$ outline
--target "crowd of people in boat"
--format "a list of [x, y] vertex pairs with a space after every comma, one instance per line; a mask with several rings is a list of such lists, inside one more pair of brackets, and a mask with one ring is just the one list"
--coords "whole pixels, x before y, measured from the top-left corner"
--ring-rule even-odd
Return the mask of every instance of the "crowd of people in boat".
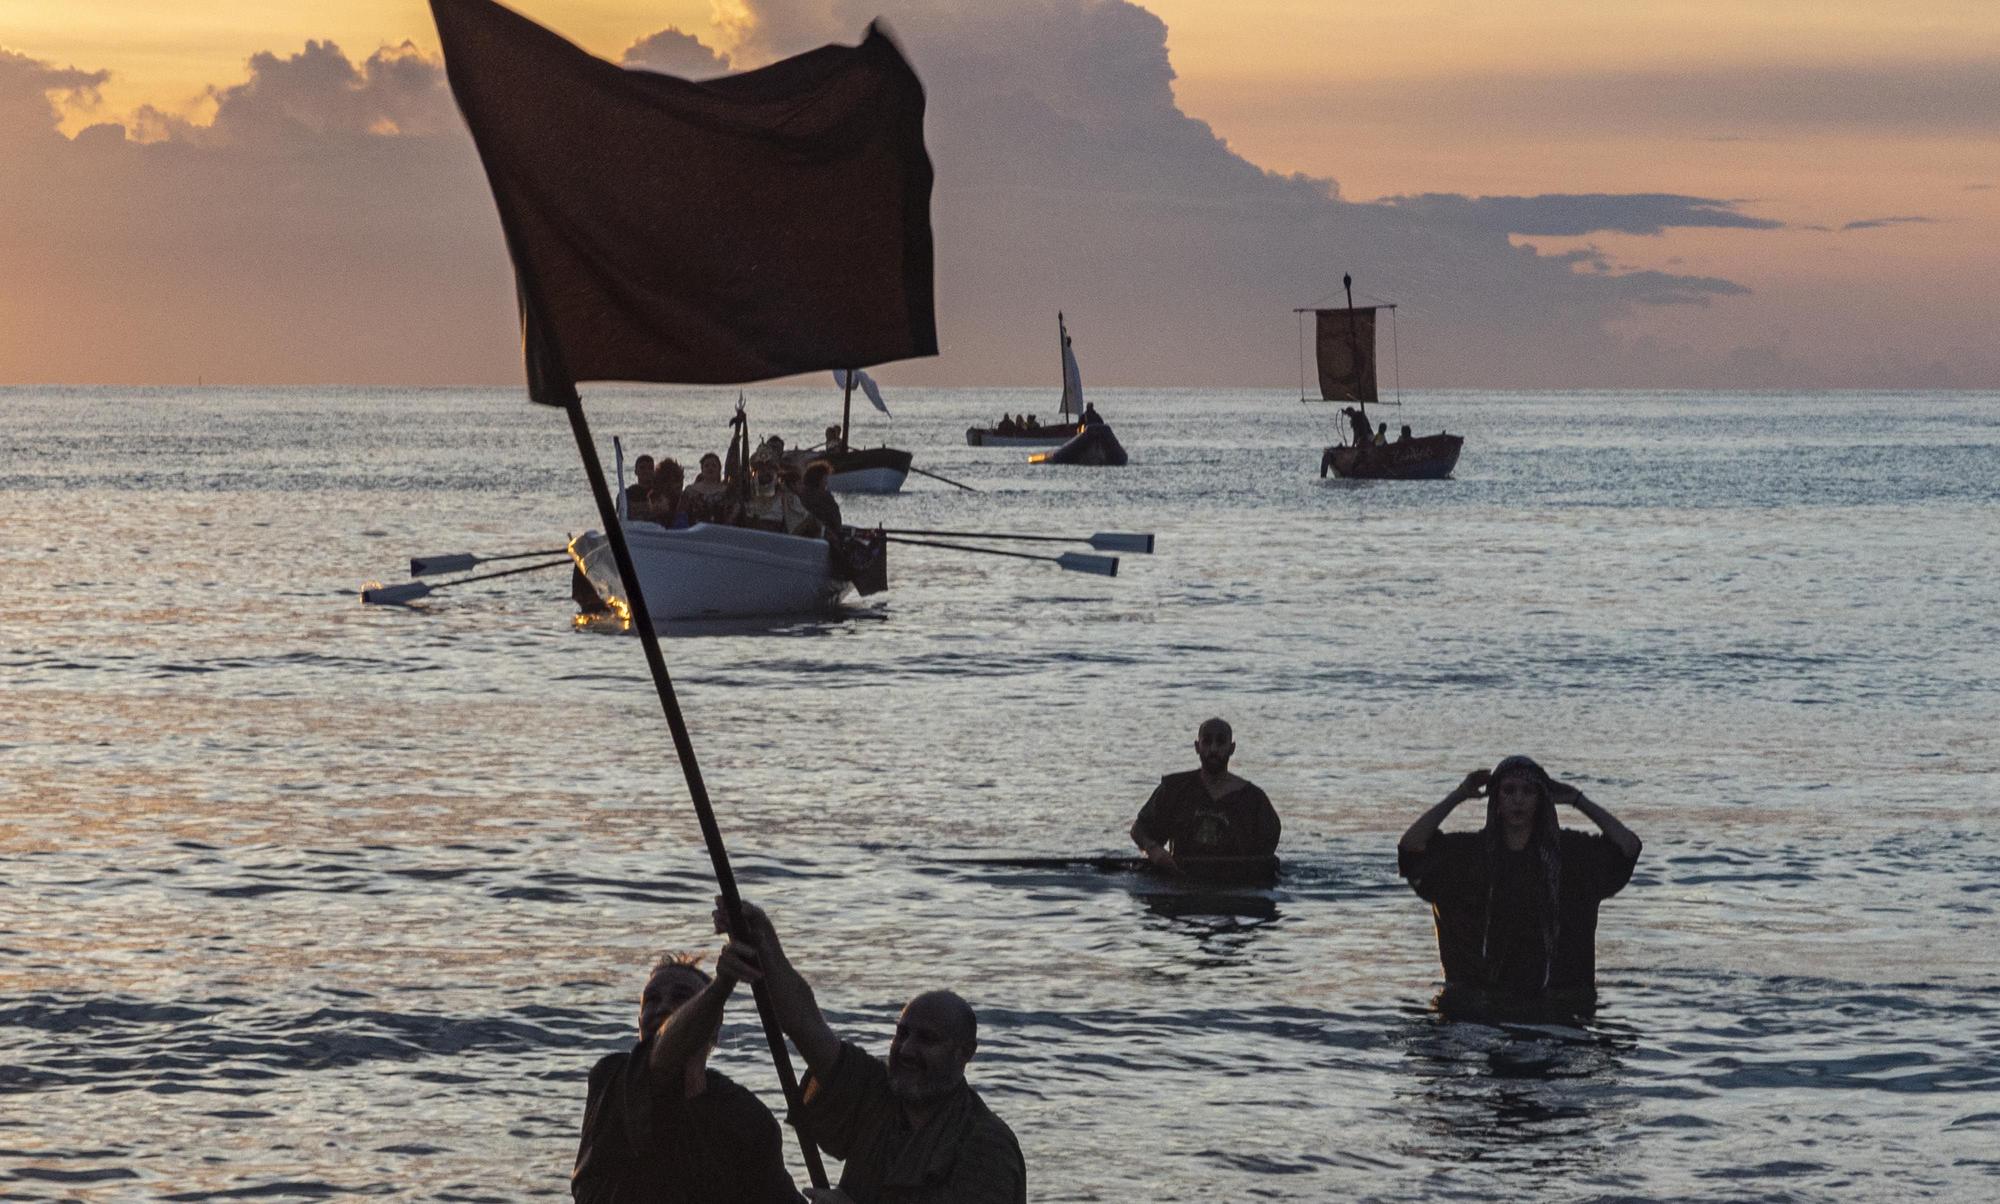
[[[1351, 430], [1353, 446], [1360, 448], [1375, 446], [1385, 446], [1391, 443], [1386, 422], [1378, 423], [1371, 433], [1365, 412], [1353, 407], [1343, 407], [1342, 414], [1348, 418]], [[1404, 424], [1394, 442], [1405, 442], [1415, 438], [1410, 425]]]
[[626, 517], [629, 522], [652, 522], [671, 529], [714, 523], [838, 541], [842, 530], [842, 511], [829, 486], [834, 467], [826, 456], [841, 451], [840, 427], [828, 427], [827, 440], [812, 458], [786, 453], [782, 440], [774, 435], [752, 451], [747, 468], [740, 468], [733, 453], [726, 470], [722, 457], [713, 452], [702, 455], [695, 480], [688, 482], [682, 465], [672, 459], [640, 455], [634, 462], [634, 483], [625, 488]]
[[[788, 957], [769, 916], [747, 903], [733, 925], [718, 898], [714, 928], [728, 937], [711, 976], [690, 956], [665, 956], [654, 966], [641, 995], [636, 1046], [604, 1057], [592, 1070], [571, 1191], [578, 1202], [645, 1200], [798, 1204], [801, 1196], [785, 1169], [779, 1125], [756, 1096], [707, 1066], [730, 994], [739, 983], [762, 985], [772, 1020], [804, 1057], [808, 1069], [792, 1117], [804, 1140], [844, 1162], [838, 1186], [802, 1193], [813, 1204], [1026, 1204], [1026, 1167], [1016, 1136], [966, 1080], [978, 1047], [978, 1019], [970, 1003], [952, 990], [923, 990], [902, 1008], [886, 1060], [840, 1038], [820, 1011], [811, 987]], [[1641, 840], [1609, 811], [1526, 756], [1508, 756], [1491, 769], [1476, 769], [1411, 824], [1397, 843], [1398, 872], [1432, 909], [1445, 986], [1438, 1006], [1487, 1017], [1577, 1017], [1595, 1005], [1595, 936], [1599, 904], [1629, 883], [1641, 851]], [[1194, 744], [1198, 768], [1164, 776], [1134, 820], [1130, 833], [1148, 865], [1163, 873], [1200, 877], [1204, 870], [1274, 862], [1283, 826], [1267, 794], [1228, 768], [1237, 746], [1229, 723], [1217, 717], [1200, 724]], [[1483, 827], [1440, 832], [1452, 812], [1476, 798], [1486, 801]], [[1587, 818], [1594, 833], [1562, 827], [1558, 806]]]
[[1020, 435], [1065, 432], [1073, 433], [1078, 426], [1101, 425], [1104, 421], [1094, 408], [1094, 403], [1086, 403], [1083, 411], [1074, 422], [1042, 424], [1037, 416], [1030, 414], [1003, 414], [991, 430], [1000, 435]]

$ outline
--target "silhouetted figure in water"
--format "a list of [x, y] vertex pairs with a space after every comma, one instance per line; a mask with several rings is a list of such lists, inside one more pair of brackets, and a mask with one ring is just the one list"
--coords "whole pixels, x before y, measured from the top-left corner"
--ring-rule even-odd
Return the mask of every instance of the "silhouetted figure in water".
[[[1399, 872], [1433, 908], [1448, 1001], [1483, 1002], [1550, 1001], [1562, 1006], [1588, 1008], [1594, 1001], [1594, 940], [1599, 903], [1625, 887], [1642, 847], [1637, 835], [1575, 787], [1555, 781], [1531, 758], [1511, 755], [1491, 771], [1477, 770], [1409, 827], [1399, 842]], [[1438, 829], [1451, 810], [1484, 793], [1487, 799], [1485, 827], [1476, 832], [1440, 833]], [[1594, 835], [1559, 827], [1556, 806], [1575, 807], [1602, 831]]]
[[638, 1042], [631, 1051], [609, 1054], [591, 1070], [584, 1124], [571, 1181], [572, 1196], [580, 1204], [638, 1204], [665, 1200], [684, 1204], [797, 1204], [801, 1199], [784, 1167], [779, 1126], [769, 1110], [750, 1092], [705, 1065], [718, 1035], [725, 1004], [738, 979], [721, 968], [712, 979], [688, 958], [667, 957], [656, 964], [641, 995]]
[[1201, 766], [1196, 770], [1165, 775], [1131, 826], [1131, 837], [1147, 860], [1162, 868], [1184, 873], [1204, 858], [1252, 858], [1273, 856], [1281, 834], [1281, 821], [1265, 792], [1227, 769], [1236, 747], [1229, 723], [1213, 717], [1200, 726], [1194, 746]]
[[[839, 1038], [823, 1018], [810, 986], [789, 961], [767, 916], [746, 904], [746, 933], [729, 941], [717, 967], [753, 984], [761, 978], [779, 1025], [807, 1061], [808, 1075], [802, 1087], [804, 1129], [825, 1152], [844, 1161], [839, 1188], [806, 1192], [814, 1204], [1026, 1204], [1025, 1164], [1015, 1137], [966, 1081], [964, 1071], [977, 1049], [977, 1020], [972, 1008], [952, 991], [930, 991], [912, 998], [901, 1012], [886, 1062]], [[718, 910], [718, 930], [726, 926]]]

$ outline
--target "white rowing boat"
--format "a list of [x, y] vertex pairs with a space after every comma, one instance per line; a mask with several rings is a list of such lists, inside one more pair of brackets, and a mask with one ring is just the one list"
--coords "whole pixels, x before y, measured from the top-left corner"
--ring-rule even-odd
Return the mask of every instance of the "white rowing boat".
[[[738, 618], [822, 613], [835, 608], [852, 586], [836, 564], [827, 540], [716, 524], [670, 529], [639, 521], [623, 528], [654, 626], [673, 620]], [[567, 547], [572, 558], [598, 596], [629, 622], [624, 588], [608, 539], [592, 530], [573, 539]]]

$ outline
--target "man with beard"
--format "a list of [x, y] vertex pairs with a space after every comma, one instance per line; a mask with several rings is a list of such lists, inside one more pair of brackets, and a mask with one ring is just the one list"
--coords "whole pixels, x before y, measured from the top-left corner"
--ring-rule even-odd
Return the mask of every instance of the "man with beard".
[[[1528, 756], [1509, 756], [1494, 769], [1470, 772], [1459, 786], [1412, 824], [1398, 843], [1399, 872], [1432, 907], [1446, 984], [1444, 1002], [1481, 1006], [1526, 1001], [1587, 1010], [1594, 1002], [1594, 938], [1599, 903], [1628, 883], [1642, 846], [1637, 835], [1575, 787], [1556, 781]], [[1457, 806], [1484, 793], [1487, 799], [1485, 826], [1476, 833], [1439, 833], [1440, 824]], [[1555, 806], [1571, 806], [1595, 824], [1602, 834], [1589, 834], [1559, 827]]]
[[770, 1112], [752, 1093], [706, 1065], [718, 1033], [726, 1001], [738, 979], [720, 969], [712, 979], [687, 957], [665, 957], [655, 967], [640, 998], [639, 1042], [631, 1051], [608, 1054], [591, 1071], [581, 1140], [572, 1175], [572, 1198], [582, 1204], [798, 1204], [800, 1198], [784, 1167], [779, 1127]]
[[[965, 1081], [964, 1072], [978, 1045], [974, 1010], [957, 994], [937, 989], [911, 998], [900, 1015], [886, 1064], [836, 1035], [819, 1012], [812, 988], [790, 963], [768, 917], [758, 908], [744, 905], [745, 932], [732, 937], [720, 957], [717, 969], [748, 982], [763, 982], [779, 1024], [805, 1058], [809, 1072], [802, 1086], [801, 1126], [828, 1155], [845, 1160], [838, 1188], [806, 1190], [813, 1204], [1026, 1204], [1025, 1165], [1016, 1137]], [[717, 910], [718, 931], [727, 929], [722, 913]]]
[[1272, 859], [1281, 836], [1281, 821], [1265, 792], [1227, 769], [1236, 747], [1230, 725], [1218, 717], [1201, 723], [1195, 745], [1201, 768], [1164, 776], [1132, 825], [1130, 835], [1147, 860], [1160, 868], [1179, 873], [1201, 872], [1205, 863], [1240, 865], [1247, 859]]

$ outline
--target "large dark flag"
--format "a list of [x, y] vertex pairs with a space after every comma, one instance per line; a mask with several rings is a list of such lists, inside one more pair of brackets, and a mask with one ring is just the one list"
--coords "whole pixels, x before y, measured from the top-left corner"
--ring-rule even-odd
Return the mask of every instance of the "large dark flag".
[[450, 83], [484, 162], [517, 274], [530, 393], [535, 400], [561, 405], [585, 379], [734, 384], [809, 371], [850, 368], [936, 353], [929, 205], [933, 174], [921, 137], [925, 100], [920, 82], [890, 38], [874, 25], [859, 47], [828, 46], [740, 75], [698, 82], [608, 64], [491, 0], [431, 0]]

